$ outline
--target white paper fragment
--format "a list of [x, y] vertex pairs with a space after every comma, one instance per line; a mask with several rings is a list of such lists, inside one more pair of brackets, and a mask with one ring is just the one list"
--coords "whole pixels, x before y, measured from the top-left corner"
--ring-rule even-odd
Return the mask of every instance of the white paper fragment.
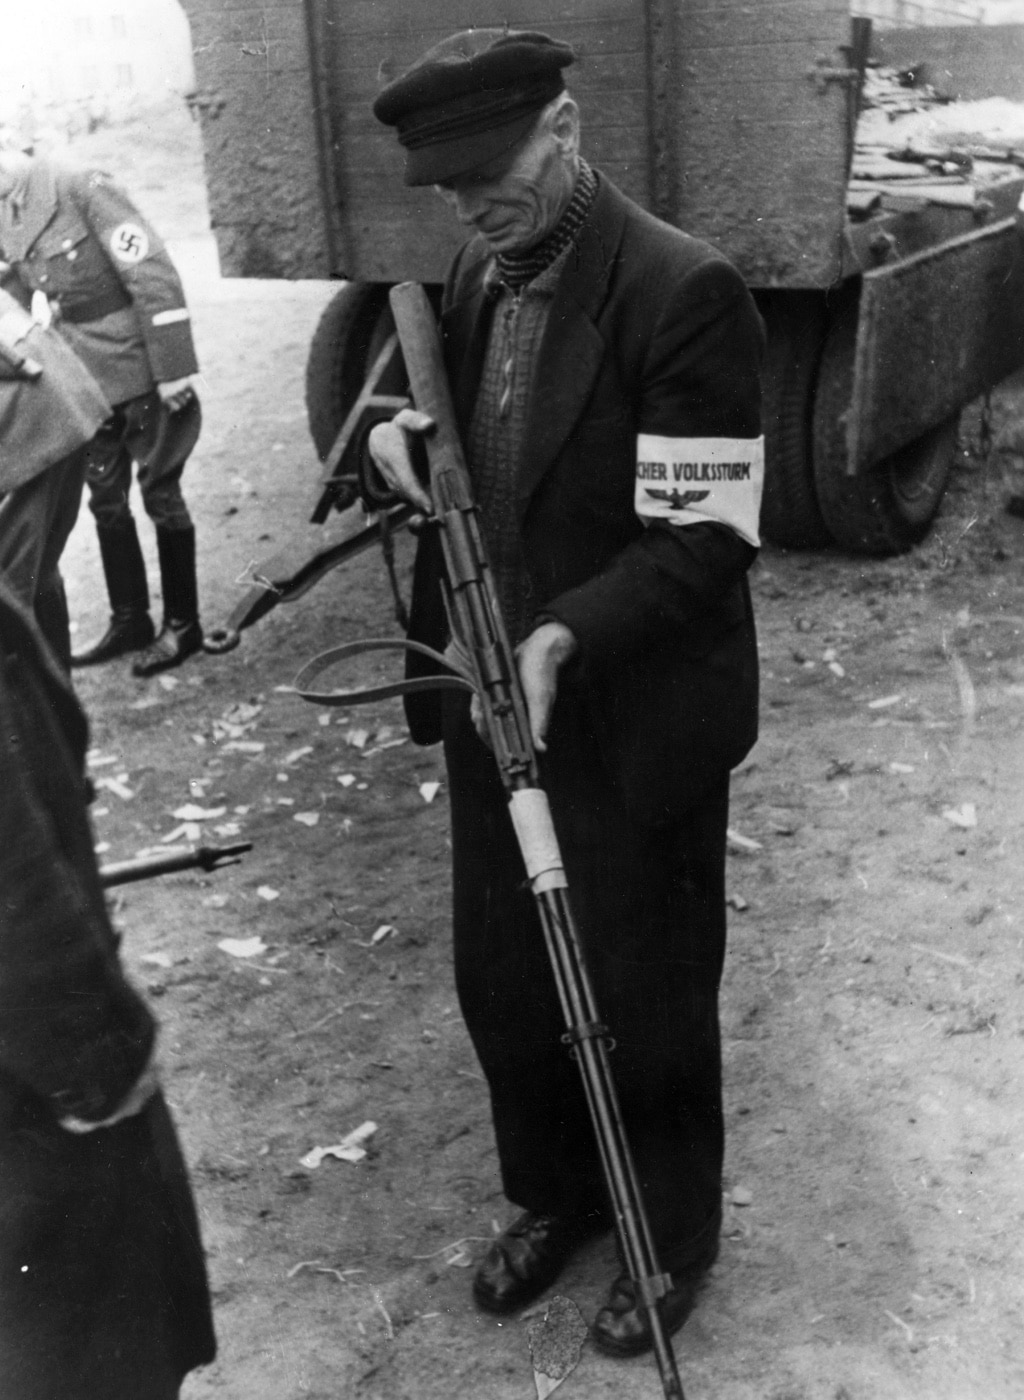
[[727, 906], [731, 907], [738, 912], [745, 912], [749, 907], [748, 903], [744, 897], [739, 894], [733, 893], [728, 895], [725, 902]]
[[91, 751], [87, 756], [87, 763], [90, 768], [94, 768], [112, 765], [118, 763], [119, 759], [119, 755], [105, 755], [98, 751]]
[[943, 811], [942, 816], [953, 825], [963, 829], [973, 828], [977, 826], [977, 815], [975, 803], [965, 802], [958, 808], [951, 808]]
[[180, 821], [197, 822], [223, 817], [228, 809], [224, 806], [205, 808], [193, 803], [188, 803], [173, 811], [172, 815]]
[[299, 761], [299, 760], [313, 752], [313, 746], [307, 745], [292, 751], [285, 757], [283, 761], [286, 765], [290, 765]]
[[575, 1303], [564, 1296], [556, 1295], [545, 1305], [543, 1318], [535, 1318], [529, 1323], [528, 1334], [534, 1378], [538, 1400], [546, 1400], [577, 1367], [589, 1329]]
[[250, 804], [236, 806], [232, 809], [235, 814], [241, 816], [248, 814], [251, 809]]
[[110, 850], [110, 842], [100, 842], [94, 845], [94, 853], [100, 855], [105, 853]]
[[364, 791], [368, 789], [368, 783], [356, 783], [356, 791]]
[[200, 840], [202, 833], [202, 829], [198, 822], [184, 822], [160, 839], [163, 845], [176, 844], [182, 842], [191, 844]]
[[754, 839], [745, 836], [731, 828], [727, 828], [727, 845], [732, 849], [744, 852], [754, 852], [762, 849], [762, 844]]
[[158, 676], [158, 683], [162, 689], [169, 692], [176, 688], [180, 683], [177, 677], [165, 676]]
[[204, 735], [197, 733], [193, 733], [191, 737], [194, 743], [195, 743], [199, 746], [205, 746], [207, 741]]
[[134, 796], [134, 792], [126, 784], [125, 779], [127, 775], [114, 777], [103, 777], [96, 780], [94, 787], [108, 791], [125, 801], [131, 800]]
[[318, 723], [321, 727], [329, 726], [331, 722], [331, 717], [329, 713], [317, 715]]
[[214, 827], [215, 834], [224, 838], [241, 835], [241, 827], [239, 823], [235, 822], [226, 822], [218, 824]]
[[293, 820], [311, 828], [318, 825], [320, 818], [320, 813], [317, 811], [306, 811], [293, 814]]
[[358, 728], [349, 730], [344, 736], [346, 743], [353, 747], [360, 749], [365, 747], [369, 738], [369, 734], [367, 730]]
[[201, 902], [204, 908], [219, 909], [225, 908], [229, 902], [228, 896], [221, 894], [214, 894], [204, 898]]
[[226, 751], [231, 751], [243, 753], [254, 754], [262, 753], [266, 747], [265, 743], [259, 741], [243, 740], [230, 740], [221, 746]]
[[914, 765], [896, 761], [892, 761], [889, 765], [889, 771], [895, 774], [909, 774], [915, 771]]
[[432, 803], [440, 789], [441, 785], [438, 781], [430, 781], [419, 784], [419, 791], [425, 803]]
[[285, 806], [295, 806], [295, 799], [288, 797], [277, 797], [275, 800], [276, 805]]
[[377, 944], [381, 942], [389, 936], [395, 934], [397, 930], [394, 926], [385, 924], [378, 927], [370, 939], [371, 944]]
[[265, 951], [267, 947], [263, 942], [260, 936], [256, 935], [247, 939], [226, 938], [218, 942], [217, 946], [231, 956], [244, 959], [254, 957]]
[[131, 703], [129, 709], [140, 711], [159, 706], [161, 702], [160, 698], [154, 695], [149, 695], [141, 698]]
[[835, 662], [837, 658], [837, 653], [835, 648], [829, 647], [823, 651], [821, 660], [827, 663]]
[[751, 1190], [745, 1186], [741, 1185], [737, 1185], [732, 1191], [730, 1199], [732, 1204], [739, 1207], [748, 1207], [752, 1205], [753, 1201], [753, 1194]]
[[280, 897], [281, 892], [267, 885], [262, 885], [255, 890], [258, 897], [268, 902], [272, 902]]
[[355, 774], [347, 773], [337, 777], [338, 783], [345, 788], [349, 787], [356, 782]]
[[845, 670], [839, 662], [833, 660], [828, 663], [828, 670], [839, 678], [844, 678], [846, 674]]
[[376, 1133], [378, 1125], [371, 1121], [366, 1121], [347, 1135], [337, 1144], [325, 1147], [314, 1147], [310, 1152], [300, 1159], [300, 1165], [309, 1169], [315, 1169], [320, 1165], [324, 1158], [328, 1156], [354, 1163], [361, 1161], [366, 1155], [366, 1150], [360, 1145]]
[[140, 955], [139, 961], [143, 963], [155, 965], [168, 970], [172, 965], [172, 958], [166, 952], [154, 952]]
[[869, 702], [867, 708], [870, 710], [879, 710], [891, 707], [899, 703], [903, 700], [902, 694], [896, 694], [875, 699]]
[[91, 807], [90, 812], [91, 816], [95, 818], [109, 815], [110, 809], [106, 807], [101, 806], [99, 807]]

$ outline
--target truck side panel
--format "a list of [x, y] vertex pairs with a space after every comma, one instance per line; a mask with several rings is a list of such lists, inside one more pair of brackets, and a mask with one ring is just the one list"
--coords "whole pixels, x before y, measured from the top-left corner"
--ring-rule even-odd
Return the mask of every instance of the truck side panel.
[[202, 121], [205, 161], [212, 225], [217, 239], [223, 273], [236, 276], [321, 277], [330, 275], [330, 247], [303, 0], [182, 0], [191, 28], [198, 88], [191, 100]]
[[840, 269], [848, 164], [850, 101], [856, 90], [842, 46], [850, 41], [849, 4], [824, 0], [678, 0], [678, 217], [673, 221], [716, 244], [734, 260], [752, 285], [762, 287], [826, 287], [837, 279]]

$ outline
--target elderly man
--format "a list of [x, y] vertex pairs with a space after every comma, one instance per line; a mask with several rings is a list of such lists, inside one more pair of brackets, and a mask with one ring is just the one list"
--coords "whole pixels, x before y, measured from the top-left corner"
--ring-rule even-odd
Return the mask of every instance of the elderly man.
[[[0, 249], [15, 271], [36, 315], [53, 323], [93, 375], [114, 409], [90, 446], [87, 477], [111, 608], [110, 624], [100, 640], [73, 656], [73, 665], [98, 664], [130, 651], [142, 651], [131, 669], [143, 677], [177, 665], [201, 648], [195, 557], [195, 531], [180, 489], [181, 473], [199, 434], [200, 408], [190, 381], [197, 365], [181, 283], [162, 242], [122, 190], [101, 171], [75, 169], [8, 145], [0, 150]], [[154, 640], [145, 567], [129, 499], [134, 460], [144, 505], [156, 527], [164, 612], [163, 628]]]
[[[719, 1247], [723, 1139], [718, 993], [725, 943], [724, 873], [729, 774], [756, 737], [757, 660], [746, 573], [755, 557], [762, 472], [759, 380], [763, 329], [738, 272], [712, 249], [646, 214], [580, 157], [578, 107], [563, 87], [572, 49], [542, 34], [473, 29], [438, 44], [378, 96], [374, 110], [407, 149], [406, 183], [433, 186], [473, 237], [455, 258], [444, 292], [442, 326], [447, 366], [503, 608], [513, 640], [577, 916], [603, 1014], [616, 1041], [613, 1069], [663, 1268], [673, 1275], [663, 1314], [670, 1331], [682, 1325]], [[456, 976], [462, 1009], [488, 1082], [505, 1192], [525, 1212], [491, 1245], [474, 1278], [477, 1303], [498, 1314], [521, 1308], [554, 1281], [576, 1244], [610, 1223], [597, 1153], [577, 1072], [561, 1042], [560, 1009], [495, 766], [462, 699], [445, 699], [442, 713], [410, 706], [414, 738], [445, 741], [452, 810]], [[426, 511], [431, 501], [414, 473], [415, 441], [431, 421], [408, 409], [372, 432], [369, 450], [384, 477]], [[610, 1354], [631, 1355], [652, 1345], [647, 1316], [623, 1273], [594, 1321], [595, 1344]], [[417, 549], [411, 636], [445, 645], [439, 538], [428, 529]]]

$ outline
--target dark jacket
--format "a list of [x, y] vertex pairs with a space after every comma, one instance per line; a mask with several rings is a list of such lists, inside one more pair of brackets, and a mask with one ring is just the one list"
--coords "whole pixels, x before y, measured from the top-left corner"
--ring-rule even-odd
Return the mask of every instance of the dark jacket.
[[[700, 800], [709, 783], [743, 759], [757, 736], [757, 649], [746, 574], [756, 552], [752, 545], [721, 523], [642, 525], [634, 509], [638, 437], [753, 439], [760, 435], [760, 368], [764, 333], [754, 304], [735, 268], [712, 248], [648, 215], [602, 178], [594, 208], [558, 283], [536, 369], [518, 480], [518, 508], [524, 555], [543, 614], [564, 621], [579, 642], [579, 654], [560, 674], [560, 702], [587, 705], [608, 768], [620, 784], [627, 806], [640, 819], [655, 822], [678, 816]], [[480, 239], [457, 255], [445, 291], [441, 327], [457, 416], [465, 437], [479, 384], [493, 305], [486, 286], [490, 255]], [[446, 631], [439, 585], [442, 566], [436, 536], [422, 537], [415, 572], [411, 637], [437, 647]], [[414, 739], [433, 743], [440, 735], [434, 697], [413, 696], [408, 708]]]
[[157, 1092], [142, 1112], [110, 1126], [76, 1134], [61, 1126], [62, 1118], [101, 1122], [118, 1108], [150, 1059], [155, 1034], [154, 1019], [121, 970], [99, 880], [84, 805], [85, 722], [71, 691], [28, 617], [0, 580], [0, 1015], [0, 1394], [21, 1400], [51, 1400], [59, 1394], [83, 1400], [171, 1400], [187, 1370], [213, 1358], [214, 1346], [203, 1256], [186, 1173], [162, 1096]]
[[36, 156], [32, 162], [17, 221], [13, 220], [11, 200], [0, 200], [0, 246], [28, 291], [42, 291], [57, 308], [59, 330], [115, 405], [150, 391], [156, 383], [184, 378], [198, 369], [181, 281], [162, 241], [122, 189], [101, 171], [79, 169]]

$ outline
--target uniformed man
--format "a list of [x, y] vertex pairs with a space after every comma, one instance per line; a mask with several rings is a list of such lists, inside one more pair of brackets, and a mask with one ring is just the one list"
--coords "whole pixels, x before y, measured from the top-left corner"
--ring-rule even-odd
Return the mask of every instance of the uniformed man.
[[[96, 664], [130, 651], [141, 651], [131, 669], [142, 677], [176, 665], [201, 648], [195, 557], [195, 531], [180, 488], [181, 474], [200, 429], [200, 407], [190, 378], [198, 369], [181, 282], [161, 240], [120, 187], [101, 171], [76, 169], [7, 145], [0, 153], [0, 249], [13, 267], [37, 316], [49, 317], [98, 382], [114, 410], [90, 446], [87, 478], [111, 607], [111, 622], [102, 639], [72, 657], [72, 665]], [[129, 501], [133, 460], [146, 509], [156, 527], [164, 612], [163, 626], [155, 640], [144, 562]]]
[[11, 295], [0, 286], [0, 567], [0, 573], [23, 603], [34, 613], [41, 630], [65, 669], [70, 665], [70, 639], [67, 606], [58, 563], [78, 514], [87, 465], [86, 446], [112, 412], [110, 404], [86, 368], [55, 331], [39, 326]]
[[[406, 149], [406, 183], [433, 186], [472, 237], [454, 259], [443, 294], [442, 333], [449, 379], [501, 601], [513, 641], [577, 917], [602, 1013], [616, 1041], [612, 1067], [669, 1291], [661, 1306], [669, 1330], [681, 1326], [718, 1251], [723, 1141], [718, 993], [725, 946], [724, 878], [729, 771], [750, 750], [757, 724], [757, 658], [746, 573], [756, 555], [763, 462], [759, 381], [763, 336], [756, 308], [736, 269], [712, 248], [646, 214], [581, 157], [578, 107], [563, 87], [572, 48], [539, 33], [477, 28], [441, 42], [380, 93], [374, 109]], [[600, 1164], [578, 1074], [561, 1043], [562, 1014], [495, 763], [475, 731], [469, 702], [448, 692], [438, 714], [435, 692], [408, 709], [415, 739], [444, 740], [452, 810], [455, 971], [461, 1006], [488, 1082], [505, 1194], [524, 1211], [489, 1247], [474, 1277], [478, 1305], [498, 1314], [519, 1310], [555, 1280], [575, 1246], [610, 1220]], [[652, 1345], [647, 1314], [626, 1274], [617, 1278], [593, 1325], [596, 1345], [614, 1356], [632, 1355]], [[427, 512], [431, 501], [412, 469], [409, 445], [431, 422], [410, 409], [371, 432], [370, 451], [388, 481]], [[429, 528], [418, 543], [410, 636], [442, 650], [446, 641], [440, 539]]]

